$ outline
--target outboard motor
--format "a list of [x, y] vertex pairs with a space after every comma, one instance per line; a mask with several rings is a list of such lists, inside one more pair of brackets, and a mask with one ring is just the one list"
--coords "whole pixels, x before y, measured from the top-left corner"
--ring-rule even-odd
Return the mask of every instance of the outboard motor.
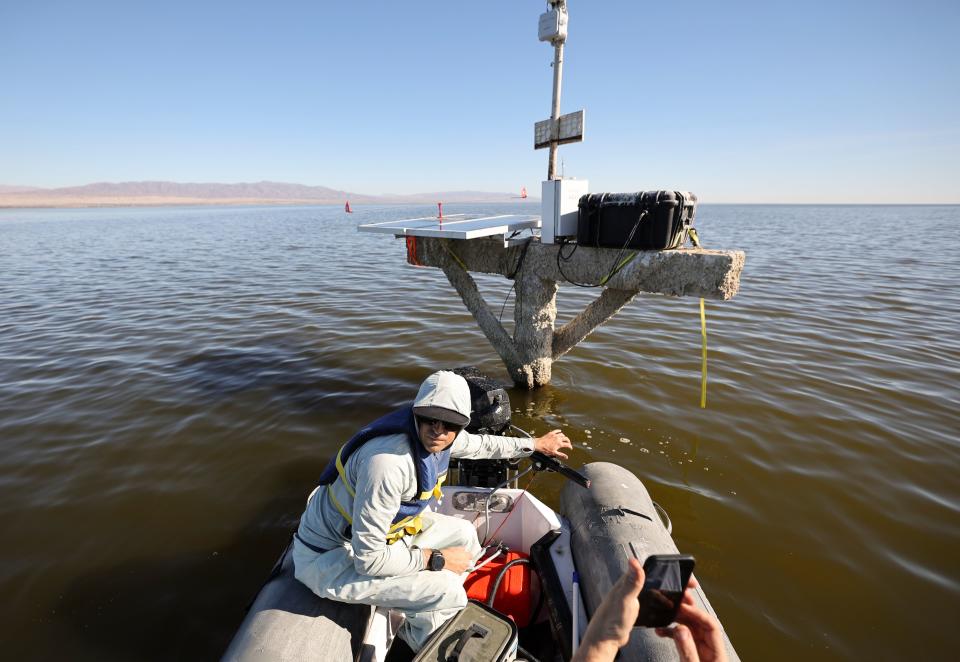
[[467, 431], [476, 434], [485, 434], [502, 435], [509, 431], [511, 412], [509, 398], [504, 387], [483, 375], [475, 366], [467, 366], [453, 369], [452, 372], [461, 376], [467, 381], [470, 390], [472, 410], [470, 423], [466, 427]]
[[[508, 395], [504, 387], [483, 375], [474, 365], [452, 369], [453, 372], [465, 378], [470, 389], [472, 412], [470, 421], [466, 428], [468, 432], [475, 434], [508, 435], [511, 427], [511, 409]], [[509, 469], [516, 469], [519, 464], [517, 460], [451, 460], [451, 465], [458, 470], [458, 483], [465, 486], [494, 487], [506, 481]]]

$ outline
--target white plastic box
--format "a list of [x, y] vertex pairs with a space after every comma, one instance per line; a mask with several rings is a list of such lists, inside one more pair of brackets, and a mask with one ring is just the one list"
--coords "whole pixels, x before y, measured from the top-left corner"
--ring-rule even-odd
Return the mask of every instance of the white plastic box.
[[538, 27], [538, 36], [540, 41], [552, 41], [556, 39], [565, 40], [567, 33], [567, 13], [556, 9], [552, 9], [540, 15]]
[[580, 198], [588, 193], [588, 180], [561, 179], [542, 181], [542, 198], [541, 243], [550, 244], [558, 243], [560, 237], [576, 237], [578, 228], [579, 211], [578, 206]]

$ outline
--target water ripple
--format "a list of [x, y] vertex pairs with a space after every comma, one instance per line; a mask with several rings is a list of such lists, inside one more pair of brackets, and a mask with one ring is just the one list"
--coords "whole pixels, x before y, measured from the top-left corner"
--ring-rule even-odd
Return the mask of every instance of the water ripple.
[[[141, 641], [165, 641], [156, 659], [218, 656], [286, 537], [324, 462], [358, 426], [408, 400], [424, 375], [435, 368], [471, 364], [503, 379], [499, 360], [440, 271], [406, 266], [402, 244], [387, 237], [355, 233], [355, 223], [432, 213], [432, 208], [369, 207], [347, 218], [336, 208], [219, 208], [0, 211], [0, 441], [0, 523], [6, 533], [0, 575], [5, 594], [3, 637], [10, 657], [132, 659], [114, 633], [131, 628]], [[698, 572], [743, 659], [902, 658], [921, 640], [932, 659], [953, 656], [952, 619], [960, 607], [960, 442], [960, 301], [957, 233], [944, 232], [934, 252], [890, 240], [960, 223], [957, 207], [704, 206], [698, 211], [700, 233], [709, 246], [744, 249], [748, 256], [740, 294], [730, 302], [707, 301], [709, 356], [708, 409], [700, 409], [700, 326], [698, 300], [642, 295], [555, 365], [553, 384], [534, 392], [510, 390], [517, 424], [539, 432], [561, 425], [576, 443], [571, 462], [615, 461], [635, 472], [672, 515], [679, 547], [698, 556]], [[482, 275], [477, 283], [493, 310], [513, 329], [510, 282]], [[571, 318], [598, 293], [561, 285], [557, 324]], [[175, 615], [198, 603], [209, 607], [202, 636]], [[560, 480], [538, 477], [538, 493], [556, 504]], [[902, 595], [924, 595], [924, 610], [903, 609]]]

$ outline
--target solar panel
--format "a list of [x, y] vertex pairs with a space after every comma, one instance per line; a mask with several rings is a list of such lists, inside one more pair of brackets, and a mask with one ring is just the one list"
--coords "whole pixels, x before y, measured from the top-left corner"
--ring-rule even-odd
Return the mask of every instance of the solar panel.
[[508, 234], [519, 230], [540, 228], [540, 216], [511, 214], [490, 216], [478, 214], [453, 214], [440, 217], [433, 216], [359, 225], [358, 230], [362, 232], [373, 232], [397, 235], [458, 239], [470, 239]]
[[551, 142], [555, 141], [559, 144], [563, 144], [583, 141], [584, 127], [584, 109], [558, 117], [557, 120], [549, 119], [541, 121], [535, 123], [535, 133], [534, 148], [539, 149], [550, 146]]

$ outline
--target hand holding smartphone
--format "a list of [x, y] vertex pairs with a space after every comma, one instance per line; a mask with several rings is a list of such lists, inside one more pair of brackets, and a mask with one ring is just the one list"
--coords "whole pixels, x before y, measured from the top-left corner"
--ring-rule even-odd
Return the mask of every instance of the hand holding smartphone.
[[644, 627], [665, 627], [674, 621], [678, 611], [695, 564], [695, 557], [688, 555], [650, 555], [643, 565], [645, 576], [644, 585], [639, 595], [639, 615], [634, 625]]

